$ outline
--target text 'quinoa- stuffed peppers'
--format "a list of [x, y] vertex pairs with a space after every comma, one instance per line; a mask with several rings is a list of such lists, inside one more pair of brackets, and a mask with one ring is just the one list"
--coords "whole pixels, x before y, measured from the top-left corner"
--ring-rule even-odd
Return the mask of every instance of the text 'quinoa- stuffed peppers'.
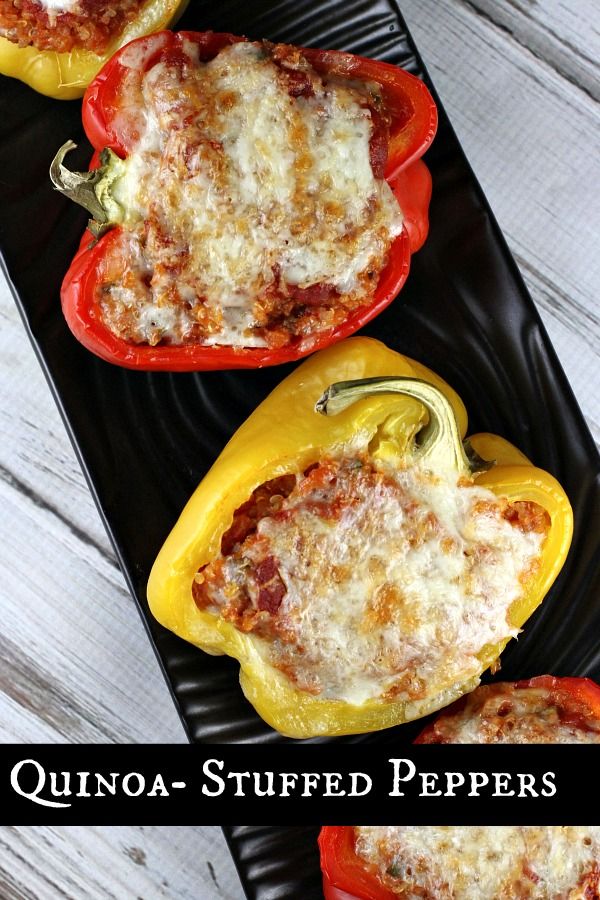
[[600, 895], [600, 826], [543, 826], [326, 826], [321, 829], [319, 843], [325, 900], [395, 900], [399, 898], [437, 898], [445, 900], [488, 900], [504, 898], [520, 900], [593, 900]]
[[372, 339], [359, 337], [328, 348], [302, 364], [277, 387], [237, 431], [193, 495], [155, 562], [148, 585], [151, 611], [163, 625], [212, 654], [225, 653], [240, 660], [242, 690], [264, 720], [285, 735], [299, 737], [365, 732], [385, 728], [435, 711], [471, 689], [542, 600], [564, 562], [571, 539], [572, 513], [565, 493], [552, 476], [532, 466], [520, 452], [500, 437], [476, 434], [465, 447], [466, 413], [456, 393], [435, 374]]
[[427, 743], [600, 743], [600, 686], [588, 678], [544, 675], [525, 680], [482, 685], [441, 712], [434, 722], [428, 725], [416, 740], [416, 744]]
[[24, 0], [0, 0], [0, 73], [17, 78], [41, 93], [57, 99], [69, 100], [80, 97], [101, 68], [120, 47], [137, 38], [168, 27], [181, 15], [190, 0], [118, 0], [112, 3], [105, 0]]
[[90, 211], [94, 219], [64, 280], [61, 295], [64, 314], [73, 333], [87, 348], [111, 363], [147, 370], [198, 370], [261, 367], [296, 359], [355, 332], [393, 300], [408, 275], [411, 254], [421, 246], [427, 236], [431, 177], [421, 158], [436, 134], [437, 110], [424, 83], [398, 67], [336, 51], [305, 49], [213, 33], [163, 32], [130, 44], [111, 59], [89, 88], [83, 102], [83, 125], [96, 152], [90, 173], [71, 173], [62, 163], [71, 141], [62, 147], [50, 168], [53, 185]]

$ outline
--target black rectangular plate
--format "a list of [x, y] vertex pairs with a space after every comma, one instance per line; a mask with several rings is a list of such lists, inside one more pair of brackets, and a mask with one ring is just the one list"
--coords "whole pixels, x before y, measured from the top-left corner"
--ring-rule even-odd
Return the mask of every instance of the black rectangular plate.
[[[18, 82], [4, 78], [0, 82], [0, 240], [5, 270], [13, 285], [17, 303], [84, 470], [130, 588], [136, 600], [190, 739], [202, 742], [284, 741], [259, 719], [240, 692], [235, 661], [205, 655], [159, 626], [149, 614], [144, 590], [152, 562], [187, 499], [235, 429], [290, 369], [289, 365], [258, 371], [181, 374], [131, 372], [103, 362], [84, 350], [70, 335], [60, 312], [59, 288], [84, 228], [85, 215], [51, 189], [46, 172], [56, 149], [70, 137], [81, 143], [79, 166], [85, 166], [90, 150], [82, 134], [79, 102], [58, 102], [42, 97]], [[551, 471], [567, 489], [576, 513], [575, 542], [565, 569], [547, 600], [504, 654], [502, 676], [509, 679], [545, 673], [600, 676], [600, 576], [597, 563], [600, 546], [600, 462], [593, 441], [525, 286], [441, 105], [439, 133], [427, 158], [434, 180], [430, 236], [423, 250], [414, 257], [411, 274], [399, 298], [364, 331], [438, 371], [459, 391], [471, 415], [470, 431], [493, 431], [513, 441], [538, 465]], [[186, 28], [224, 30], [303, 45], [339, 48], [393, 62], [428, 78], [393, 0], [347, 0], [343, 3], [312, 0], [228, 0], [224, 3], [194, 2], [180, 24]], [[335, 740], [385, 743], [410, 740], [419, 726], [409, 725], [376, 734]]]
[[223, 831], [248, 900], [323, 900], [322, 884], [317, 841], [320, 828], [316, 826], [241, 826], [223, 826]]

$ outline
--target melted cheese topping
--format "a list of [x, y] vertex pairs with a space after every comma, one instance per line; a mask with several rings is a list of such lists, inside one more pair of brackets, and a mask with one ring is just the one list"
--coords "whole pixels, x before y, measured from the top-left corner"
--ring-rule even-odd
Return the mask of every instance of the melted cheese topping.
[[[567, 826], [363, 826], [355, 828], [357, 855], [374, 868], [386, 887], [402, 897], [435, 900], [553, 900], [573, 900], [597, 896], [600, 858], [600, 826]], [[595, 893], [584, 893], [582, 885], [587, 875]]]
[[122, 34], [127, 24], [135, 18], [146, 0], [75, 0], [0, 0], [0, 35], [20, 47], [34, 47], [39, 50], [67, 54], [77, 48], [93, 54], [102, 54], [117, 35]]
[[[213, 61], [199, 64], [195, 45], [186, 46], [184, 69], [162, 61], [147, 72], [139, 89], [141, 108], [124, 110], [118, 128], [138, 133], [137, 143], [127, 160], [127, 170], [113, 191], [126, 212], [126, 231], [115, 249], [115, 271], [108, 270], [100, 303], [105, 322], [113, 331], [131, 341], [265, 346], [269, 339], [263, 328], [283, 320], [285, 330], [300, 335], [333, 327], [352, 309], [368, 302], [386, 261], [390, 244], [402, 229], [402, 214], [387, 182], [374, 176], [369, 158], [374, 87], [320, 77], [301, 57], [284, 70], [261, 44], [238, 43], [223, 49]], [[312, 93], [305, 96], [290, 96], [289, 70], [303, 78]], [[330, 296], [314, 314], [318, 298], [301, 292], [325, 285]]]
[[[232, 610], [244, 612], [236, 619], [241, 628], [267, 634], [269, 659], [303, 690], [356, 704], [381, 696], [409, 700], [432, 696], [481, 672], [478, 655], [485, 645], [499, 643], [518, 633], [508, 620], [509, 607], [522, 595], [525, 581], [537, 567], [544, 534], [536, 532], [525, 533], [502, 516], [507, 502], [453, 474], [413, 465], [403, 469], [356, 458], [325, 462], [307, 474], [273, 514], [261, 517], [255, 532], [234, 552], [196, 577], [207, 585], [211, 605], [235, 620]], [[265, 583], [279, 589], [275, 595], [264, 595]]]
[[79, 6], [79, 0], [37, 0], [37, 3], [45, 9], [49, 11], [58, 12], [64, 12], [76, 10]]
[[428, 740], [432, 742], [457, 743], [600, 743], [600, 720], [592, 717], [591, 713], [580, 705], [568, 694], [542, 687], [516, 687], [508, 682], [480, 687], [470, 694], [462, 708], [457, 707], [456, 711], [448, 710], [440, 715]]

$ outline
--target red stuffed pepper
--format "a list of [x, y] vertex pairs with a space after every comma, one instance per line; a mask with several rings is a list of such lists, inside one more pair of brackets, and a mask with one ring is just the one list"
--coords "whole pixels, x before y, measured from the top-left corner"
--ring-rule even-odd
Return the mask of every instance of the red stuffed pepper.
[[326, 826], [321, 829], [319, 837], [319, 845], [323, 878], [323, 887], [325, 900], [394, 900], [398, 896], [383, 885], [376, 872], [357, 855], [355, 830], [353, 826]]
[[441, 712], [435, 720], [420, 735], [414, 743], [600, 743], [600, 687], [588, 678], [558, 677], [546, 675], [513, 683], [503, 682], [480, 686]]
[[394, 900], [398, 898], [428, 898], [432, 900], [491, 900], [495, 898], [511, 898], [515, 900], [581, 900], [598, 898], [600, 889], [600, 828], [596, 826], [327, 826], [322, 829], [319, 839], [325, 900]]
[[84, 128], [96, 151], [89, 173], [72, 173], [61, 164], [70, 142], [59, 151], [50, 171], [54, 185], [91, 211], [93, 219], [62, 285], [62, 307], [71, 330], [88, 349], [112, 363], [139, 369], [197, 370], [264, 366], [294, 360], [355, 332], [391, 302], [407, 277], [411, 253], [419, 249], [427, 235], [431, 178], [420, 158], [433, 139], [437, 122], [435, 105], [423, 82], [397, 67], [335, 51], [309, 50], [213, 33], [163, 32], [132, 42], [113, 57], [89, 87], [83, 102]]

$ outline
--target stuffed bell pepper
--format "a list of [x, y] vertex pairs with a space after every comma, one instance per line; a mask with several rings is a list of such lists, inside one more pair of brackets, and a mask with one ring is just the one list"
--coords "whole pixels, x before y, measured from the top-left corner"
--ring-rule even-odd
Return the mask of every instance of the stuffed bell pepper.
[[136, 38], [165, 28], [174, 23], [187, 5], [188, 0], [118, 0], [112, 3], [105, 0], [0, 0], [0, 73], [18, 78], [39, 92], [57, 99], [72, 99], [82, 96], [86, 88], [101, 68], [118, 48]]
[[392, 301], [407, 277], [410, 258], [427, 237], [431, 175], [420, 158], [433, 139], [437, 122], [436, 106], [423, 82], [395, 66], [338, 52], [251, 41], [228, 34], [163, 32], [131, 43], [112, 58], [88, 89], [83, 102], [83, 125], [96, 152], [90, 173], [71, 173], [62, 162], [71, 142], [60, 149], [50, 169], [53, 185], [89, 210], [93, 219], [62, 285], [62, 307], [72, 332], [88, 349], [112, 363], [139, 369], [196, 370], [267, 366], [298, 358], [353, 333]]
[[568, 498], [552, 476], [538, 469], [501, 437], [477, 434], [464, 444], [466, 413], [456, 393], [434, 373], [372, 339], [353, 338], [314, 355], [286, 378], [238, 429], [190, 500], [152, 568], [148, 595], [152, 612], [164, 626], [210, 653], [231, 655], [240, 661], [242, 690], [263, 718], [281, 733], [294, 737], [368, 732], [418, 718], [442, 707], [473, 688], [544, 597], [564, 562], [571, 538], [572, 520]]
[[593, 900], [600, 896], [600, 826], [327, 826], [320, 831], [319, 842], [325, 900], [394, 900], [398, 898], [427, 898], [431, 900], [489, 900], [503, 898], [514, 900]]
[[502, 682], [481, 686], [446, 709], [417, 738], [416, 743], [600, 743], [600, 687], [589, 678], [557, 677], [547, 675], [510, 683]]

